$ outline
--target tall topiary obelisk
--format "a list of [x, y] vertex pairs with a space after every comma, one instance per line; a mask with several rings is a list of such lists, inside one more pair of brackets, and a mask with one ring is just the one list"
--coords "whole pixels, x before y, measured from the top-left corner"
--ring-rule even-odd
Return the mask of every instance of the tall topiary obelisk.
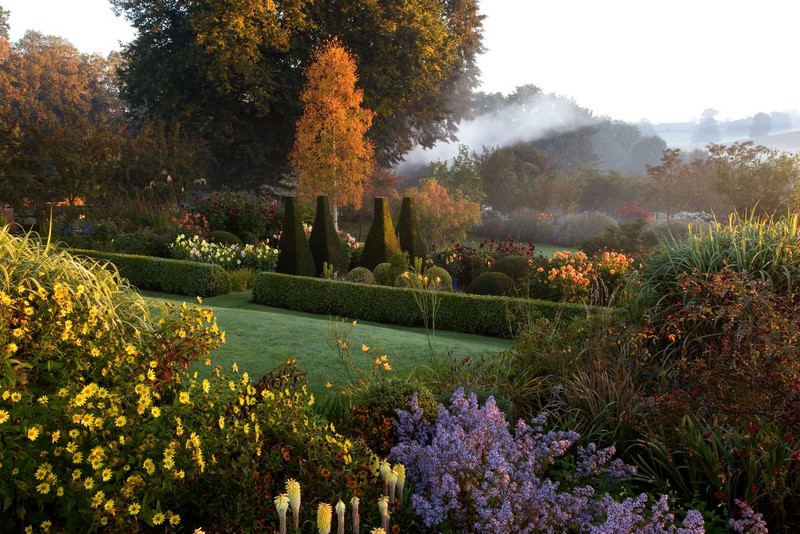
[[408, 253], [410, 262], [413, 266], [414, 258], [420, 258], [424, 261], [427, 256], [426, 248], [418, 228], [416, 212], [413, 198], [409, 197], [403, 197], [397, 227], [397, 234], [399, 245], [402, 251]]
[[314, 277], [315, 273], [314, 260], [308, 240], [304, 232], [299, 208], [296, 197], [286, 197], [284, 205], [284, 217], [281, 237], [279, 243], [279, 254], [277, 259], [276, 272], [280, 273]]
[[334, 227], [329, 196], [318, 196], [315, 218], [309, 239], [309, 243], [313, 257], [317, 276], [322, 274], [324, 263], [333, 266], [334, 270], [342, 275], [347, 274], [349, 266], [340, 240]]
[[394, 255], [401, 252], [392, 221], [389, 210], [388, 198], [378, 196], [374, 201], [374, 211], [373, 220], [365, 242], [360, 265], [372, 270], [380, 263], [389, 262]]

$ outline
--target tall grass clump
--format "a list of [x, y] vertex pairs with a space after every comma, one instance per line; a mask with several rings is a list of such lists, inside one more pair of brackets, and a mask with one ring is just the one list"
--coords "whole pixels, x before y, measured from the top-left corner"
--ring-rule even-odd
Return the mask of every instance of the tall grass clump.
[[795, 213], [779, 218], [757, 218], [750, 214], [739, 216], [733, 213], [724, 224], [717, 221], [706, 230], [691, 230], [685, 238], [663, 241], [654, 255], [644, 261], [636, 280], [639, 285], [638, 303], [658, 304], [659, 299], [674, 289], [683, 273], [717, 273], [727, 268], [752, 278], [771, 282], [773, 291], [783, 294], [796, 293], [800, 280], [800, 221]]
[[[3, 306], [0, 316], [9, 320], [9, 329], [0, 331], [0, 343], [6, 348], [0, 363], [1, 385], [9, 386], [19, 382], [33, 388], [36, 383], [59, 381], [59, 374], [88, 364], [66, 347], [74, 341], [74, 333], [78, 326], [73, 316], [86, 317], [90, 328], [100, 327], [107, 337], [125, 337], [147, 330], [150, 317], [147, 304], [109, 264], [84, 258], [80, 260], [63, 250], [59, 250], [36, 234], [31, 233], [18, 237], [11, 235], [8, 225], [0, 230], [0, 296]], [[29, 331], [26, 327], [42, 314], [37, 329]], [[73, 335], [62, 336], [66, 324]]]

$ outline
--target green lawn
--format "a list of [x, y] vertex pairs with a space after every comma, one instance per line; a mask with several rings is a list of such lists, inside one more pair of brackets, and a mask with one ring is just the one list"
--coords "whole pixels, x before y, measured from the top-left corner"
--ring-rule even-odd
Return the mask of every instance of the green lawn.
[[[339, 358], [330, 335], [332, 325], [341, 322], [341, 318], [334, 318], [268, 307], [250, 302], [252, 292], [248, 291], [204, 299], [203, 306], [214, 310], [220, 328], [226, 332], [227, 343], [212, 355], [212, 365], [222, 364], [226, 368], [236, 361], [241, 371], [248, 371], [255, 381], [289, 358], [296, 358], [298, 366], [308, 373], [309, 389], [318, 396], [324, 396], [326, 392], [338, 390], [347, 383], [347, 373]], [[374, 351], [388, 356], [394, 373], [407, 374], [431, 362], [428, 340], [424, 328], [392, 326], [359, 321], [350, 333], [351, 354], [355, 364], [362, 370], [369, 370], [375, 357]], [[434, 334], [434, 345], [439, 358], [448, 354], [459, 356], [496, 353], [510, 349], [513, 343], [508, 340], [441, 331]], [[144, 296], [152, 301], [162, 301], [196, 303], [192, 298], [143, 291]], [[369, 353], [361, 352], [363, 344], [370, 348]], [[346, 329], [351, 329], [351, 321], [346, 321]], [[332, 388], [326, 389], [326, 383], [330, 383]]]

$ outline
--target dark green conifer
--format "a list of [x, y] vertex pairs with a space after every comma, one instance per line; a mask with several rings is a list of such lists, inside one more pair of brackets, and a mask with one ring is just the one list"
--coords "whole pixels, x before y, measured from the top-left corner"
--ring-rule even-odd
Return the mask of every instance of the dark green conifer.
[[408, 253], [410, 262], [413, 266], [414, 258], [420, 258], [424, 261], [427, 257], [426, 252], [426, 248], [418, 228], [417, 221], [417, 217], [413, 198], [409, 197], [403, 197], [397, 227], [397, 234], [399, 245], [402, 251]]
[[333, 266], [334, 270], [342, 275], [347, 274], [349, 266], [340, 240], [334, 227], [329, 197], [325, 196], [318, 196], [315, 218], [309, 240], [317, 276], [322, 274], [324, 262]]
[[389, 262], [392, 256], [401, 252], [389, 211], [388, 199], [384, 197], [376, 197], [374, 201], [374, 214], [373, 221], [366, 239], [360, 265], [372, 270], [380, 263]]
[[280, 273], [314, 277], [315, 273], [314, 260], [308, 240], [304, 233], [300, 211], [296, 197], [285, 197], [282, 233], [279, 244], [279, 254], [277, 259], [276, 272]]

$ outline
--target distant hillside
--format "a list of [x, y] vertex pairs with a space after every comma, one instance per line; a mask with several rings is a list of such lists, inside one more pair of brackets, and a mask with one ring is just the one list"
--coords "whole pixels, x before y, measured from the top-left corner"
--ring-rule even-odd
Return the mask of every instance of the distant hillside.
[[[665, 141], [669, 147], [690, 150], [697, 148], [702, 148], [706, 145], [692, 142], [691, 138], [695, 128], [694, 123], [670, 123], [653, 125], [655, 133]], [[746, 136], [723, 135], [722, 144], [728, 144], [740, 141], [752, 141], [757, 144], [784, 151], [800, 153], [800, 130], [796, 130], [752, 139]]]
[[753, 139], [753, 143], [788, 152], [796, 152], [800, 153], [800, 130], [797, 131], [789, 132]]

